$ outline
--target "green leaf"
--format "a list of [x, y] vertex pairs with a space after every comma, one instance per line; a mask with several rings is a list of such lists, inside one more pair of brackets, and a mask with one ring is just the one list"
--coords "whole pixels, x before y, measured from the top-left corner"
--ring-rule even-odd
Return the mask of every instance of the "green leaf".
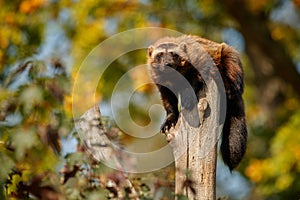
[[1, 165], [0, 176], [0, 182], [2, 182], [8, 178], [8, 175], [13, 167], [14, 167], [14, 163], [12, 159], [1, 152], [0, 153], [0, 161]]
[[107, 199], [106, 195], [104, 191], [93, 191], [86, 195], [86, 198], [89, 200], [96, 200], [103, 199]]
[[19, 99], [21, 104], [23, 105], [23, 110], [24, 114], [29, 114], [32, 112], [36, 105], [41, 104], [42, 101], [43, 103], [43, 90], [39, 86], [32, 84], [34, 85], [29, 85], [28, 87], [23, 89], [20, 93]]
[[23, 128], [15, 131], [12, 137], [12, 142], [16, 149], [15, 151], [16, 159], [18, 160], [22, 160], [27, 151], [28, 150], [34, 146], [36, 146], [39, 144], [37, 135], [35, 133], [34, 129], [32, 128], [27, 129]]
[[188, 200], [188, 197], [182, 194], [178, 194], [176, 195], [178, 200]]
[[74, 153], [70, 153], [65, 156], [66, 161], [67, 161], [70, 166], [73, 166], [77, 164], [81, 164], [85, 162], [87, 160], [86, 156], [87, 155], [81, 152], [76, 152]]

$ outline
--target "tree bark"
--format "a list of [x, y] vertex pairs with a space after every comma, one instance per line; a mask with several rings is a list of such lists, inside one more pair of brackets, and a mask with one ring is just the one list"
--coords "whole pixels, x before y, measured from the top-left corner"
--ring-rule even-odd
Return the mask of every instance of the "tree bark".
[[189, 124], [181, 114], [176, 126], [177, 127], [171, 129], [167, 136], [173, 149], [173, 153], [175, 158], [175, 165], [176, 169], [175, 174], [175, 193], [177, 196], [182, 194], [188, 197], [188, 199], [201, 200], [212, 200], [216, 199], [216, 169], [218, 140], [222, 129], [219, 124], [220, 122], [219, 115], [220, 117], [220, 96], [219, 91], [216, 89], [207, 92], [205, 98], [199, 100], [198, 108], [200, 116], [200, 120], [201, 124], [199, 128], [195, 128], [189, 125]]

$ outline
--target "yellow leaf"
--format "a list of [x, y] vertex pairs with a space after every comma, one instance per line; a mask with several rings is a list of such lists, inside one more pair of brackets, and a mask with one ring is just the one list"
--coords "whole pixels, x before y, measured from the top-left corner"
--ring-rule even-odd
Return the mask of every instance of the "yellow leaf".
[[257, 182], [261, 181], [262, 177], [262, 174], [260, 168], [261, 170], [262, 162], [260, 160], [256, 159], [255, 159], [251, 161], [249, 165], [246, 169], [245, 173], [252, 181], [257, 183]]

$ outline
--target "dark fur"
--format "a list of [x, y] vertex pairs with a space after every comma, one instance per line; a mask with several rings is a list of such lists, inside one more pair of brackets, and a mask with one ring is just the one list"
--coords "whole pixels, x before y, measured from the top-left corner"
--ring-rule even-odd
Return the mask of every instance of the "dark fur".
[[[170, 67], [180, 73], [189, 83], [192, 87], [198, 99], [205, 96], [206, 85], [201, 75], [198, 71], [188, 62], [192, 58], [200, 58], [201, 55], [196, 55], [193, 44], [197, 42], [207, 51], [218, 68], [223, 80], [226, 92], [227, 104], [227, 109], [222, 138], [221, 151], [224, 162], [231, 170], [238, 166], [246, 150], [247, 133], [245, 117], [244, 104], [242, 97], [244, 87], [243, 78], [243, 69], [237, 52], [231, 47], [223, 43], [219, 44], [196, 36], [187, 36], [185, 35], [177, 38], [169, 37], [158, 40], [153, 46], [149, 47], [148, 54], [148, 64], [150, 68], [150, 73], [152, 78], [156, 83], [162, 98], [163, 104], [167, 113], [167, 117], [160, 131], [164, 132], [170, 129], [172, 125], [176, 125], [179, 116], [178, 105], [178, 94], [183, 94], [185, 88], [182, 86], [181, 82], [174, 72], [167, 67]], [[182, 106], [188, 110], [193, 109], [197, 103], [192, 101], [189, 95], [182, 95], [181, 100]], [[157, 83], [161, 82], [167, 85], [170, 89]], [[176, 91], [174, 94], [172, 91]]]

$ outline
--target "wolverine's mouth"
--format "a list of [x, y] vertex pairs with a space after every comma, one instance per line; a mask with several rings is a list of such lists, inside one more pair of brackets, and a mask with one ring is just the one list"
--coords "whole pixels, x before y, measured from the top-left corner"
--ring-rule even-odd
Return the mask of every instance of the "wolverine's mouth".
[[159, 69], [160, 71], [164, 71], [166, 67], [165, 65], [159, 65]]
[[164, 68], [168, 68], [177, 69], [177, 66], [171, 63], [164, 63]]

